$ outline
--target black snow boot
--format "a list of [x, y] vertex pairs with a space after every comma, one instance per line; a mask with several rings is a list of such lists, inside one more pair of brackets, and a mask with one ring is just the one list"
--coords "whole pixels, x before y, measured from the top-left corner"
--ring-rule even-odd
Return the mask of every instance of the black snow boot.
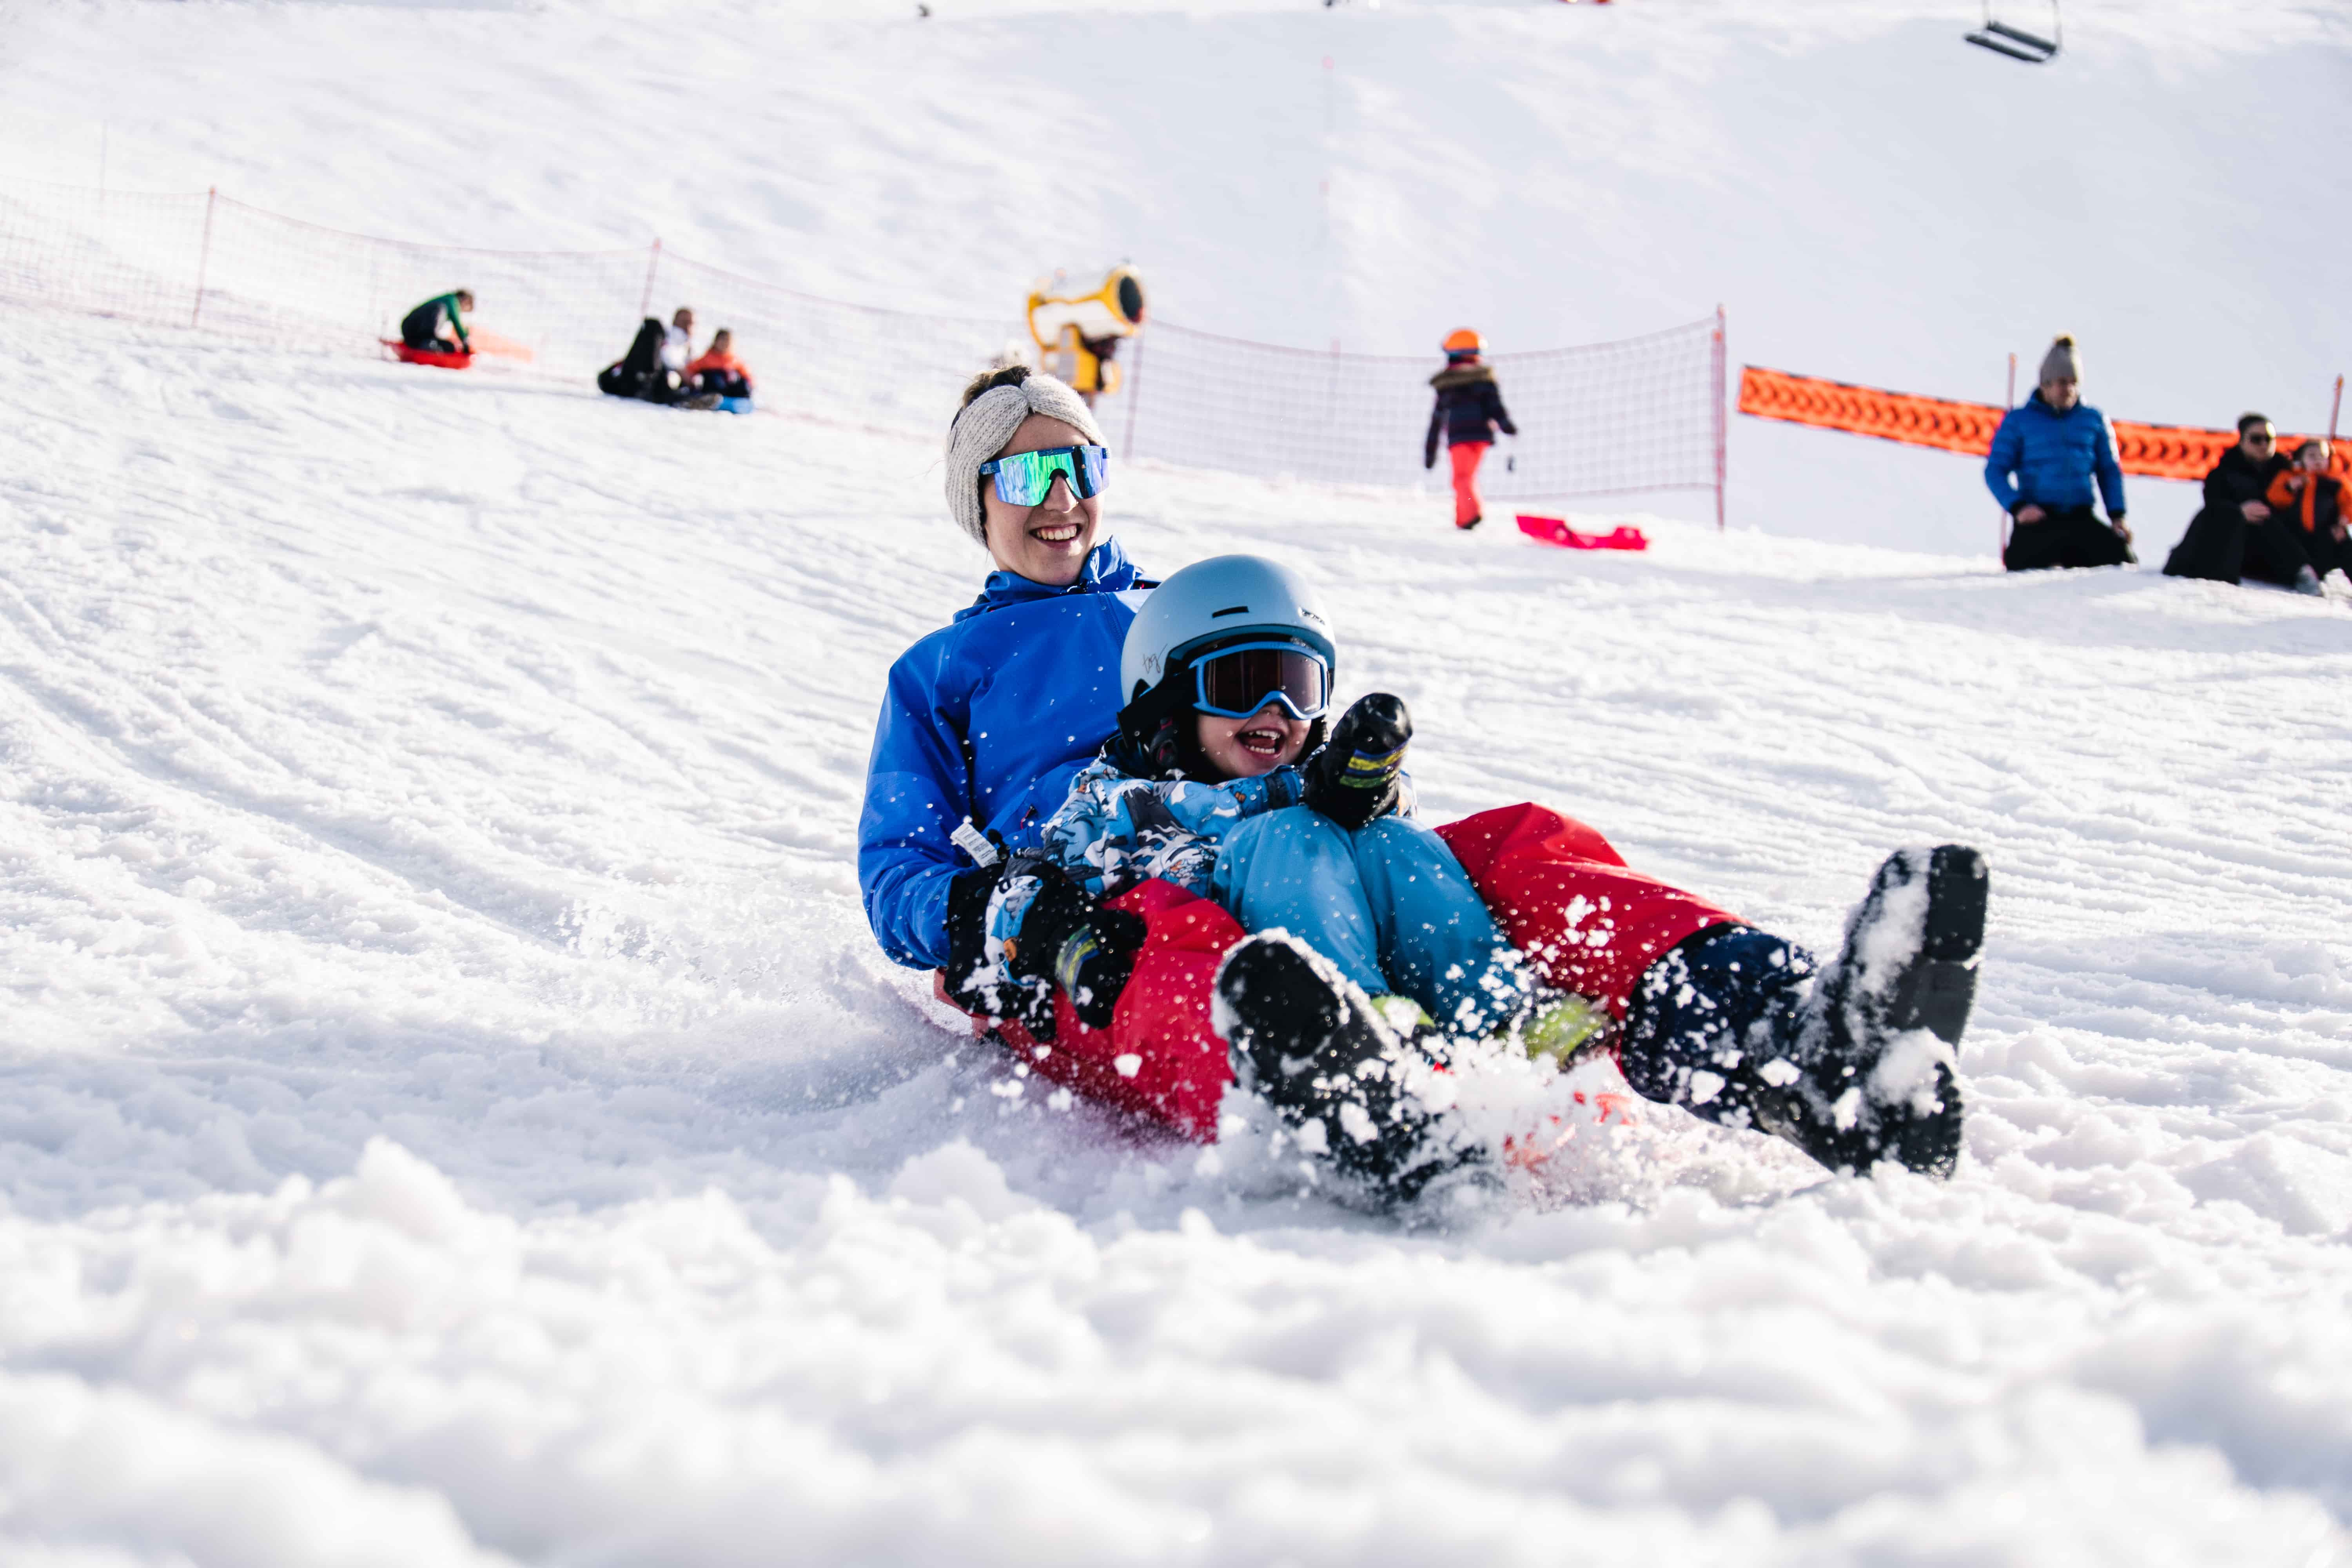
[[1717, 927], [1688, 939], [1645, 970], [1628, 1014], [1621, 1062], [1629, 1082], [1647, 1098], [1681, 1104], [1708, 1120], [1772, 1132], [1831, 1168], [1864, 1172], [1884, 1158], [1939, 1179], [1952, 1174], [1962, 1139], [1962, 1102], [1948, 1060], [1968, 1020], [1986, 915], [1988, 881], [1981, 855], [1962, 846], [1899, 851], [1881, 866], [1865, 898], [1848, 919], [1843, 951], [1807, 994], [1813, 963], [1801, 949], [1747, 927]]
[[1444, 1119], [1425, 1109], [1403, 1083], [1407, 1068], [1431, 1060], [1414, 1039], [1402, 1037], [1380, 1016], [1363, 993], [1318, 953], [1284, 931], [1254, 934], [1229, 952], [1217, 973], [1215, 1026], [1229, 1046], [1236, 1081], [1257, 1093], [1313, 1148], [1388, 1205], [1411, 1202], [1436, 1177], [1478, 1159], [1478, 1152], [1455, 1139]]

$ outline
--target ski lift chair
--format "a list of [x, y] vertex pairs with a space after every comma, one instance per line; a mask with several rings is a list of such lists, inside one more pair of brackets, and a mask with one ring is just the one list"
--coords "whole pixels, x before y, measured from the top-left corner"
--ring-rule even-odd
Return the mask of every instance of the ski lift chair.
[[2044, 37], [2011, 26], [1994, 17], [1990, 10], [1990, 0], [1986, 0], [1983, 26], [1966, 35], [1966, 42], [2026, 63], [2047, 63], [2060, 52], [2063, 37], [2058, 0], [2051, 0], [2052, 19], [2051, 37]]

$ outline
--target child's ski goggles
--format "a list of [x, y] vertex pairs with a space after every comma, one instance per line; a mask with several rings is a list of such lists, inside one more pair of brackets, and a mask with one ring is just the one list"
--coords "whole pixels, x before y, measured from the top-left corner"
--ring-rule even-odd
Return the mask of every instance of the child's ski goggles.
[[1326, 712], [1329, 698], [1329, 668], [1320, 655], [1293, 642], [1249, 642], [1220, 649], [1200, 658], [1193, 666], [1196, 683], [1195, 710], [1223, 718], [1248, 718], [1277, 700], [1300, 721], [1312, 721]]
[[1108, 453], [1104, 446], [1084, 445], [1057, 447], [1009, 455], [982, 464], [978, 472], [982, 476], [992, 476], [996, 496], [1007, 504], [1029, 508], [1044, 501], [1056, 475], [1065, 476], [1075, 497], [1082, 500], [1097, 496], [1104, 487]]

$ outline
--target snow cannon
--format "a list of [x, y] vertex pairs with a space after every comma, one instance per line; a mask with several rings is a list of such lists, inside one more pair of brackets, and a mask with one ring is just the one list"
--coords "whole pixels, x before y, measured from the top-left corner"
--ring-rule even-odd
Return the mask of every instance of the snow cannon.
[[1118, 391], [1121, 380], [1112, 359], [1120, 342], [1140, 331], [1146, 314], [1145, 293], [1139, 272], [1124, 264], [1110, 269], [1100, 286], [1087, 293], [1075, 293], [1064, 272], [1040, 283], [1027, 299], [1027, 321], [1040, 353], [1041, 368], [1068, 384], [1091, 405], [1097, 395]]

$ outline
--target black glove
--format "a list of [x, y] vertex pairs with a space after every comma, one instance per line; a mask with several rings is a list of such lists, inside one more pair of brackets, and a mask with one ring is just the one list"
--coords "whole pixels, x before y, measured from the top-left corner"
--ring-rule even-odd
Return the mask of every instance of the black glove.
[[1034, 877], [1037, 885], [1007, 955], [1007, 968], [1015, 975], [1050, 990], [1056, 985], [1068, 994], [1080, 1020], [1091, 1028], [1108, 1028], [1146, 934], [1148, 922], [1135, 913], [1107, 909], [1055, 866], [1019, 856], [1007, 874], [1008, 878]]
[[1402, 699], [1387, 693], [1370, 693], [1358, 700], [1339, 721], [1328, 742], [1306, 763], [1304, 804], [1341, 826], [1351, 829], [1399, 810], [1403, 799], [1401, 784], [1406, 749], [1412, 732], [1409, 710]]
[[961, 871], [952, 878], [949, 887], [947, 925], [949, 957], [942, 973], [943, 987], [951, 1001], [976, 1016], [1020, 1022], [1034, 1038], [1045, 1043], [1055, 1038], [1055, 1026], [1050, 983], [1016, 980], [1008, 982], [987, 956], [987, 937], [991, 908], [1011, 868], [1002, 859], [997, 864]]

